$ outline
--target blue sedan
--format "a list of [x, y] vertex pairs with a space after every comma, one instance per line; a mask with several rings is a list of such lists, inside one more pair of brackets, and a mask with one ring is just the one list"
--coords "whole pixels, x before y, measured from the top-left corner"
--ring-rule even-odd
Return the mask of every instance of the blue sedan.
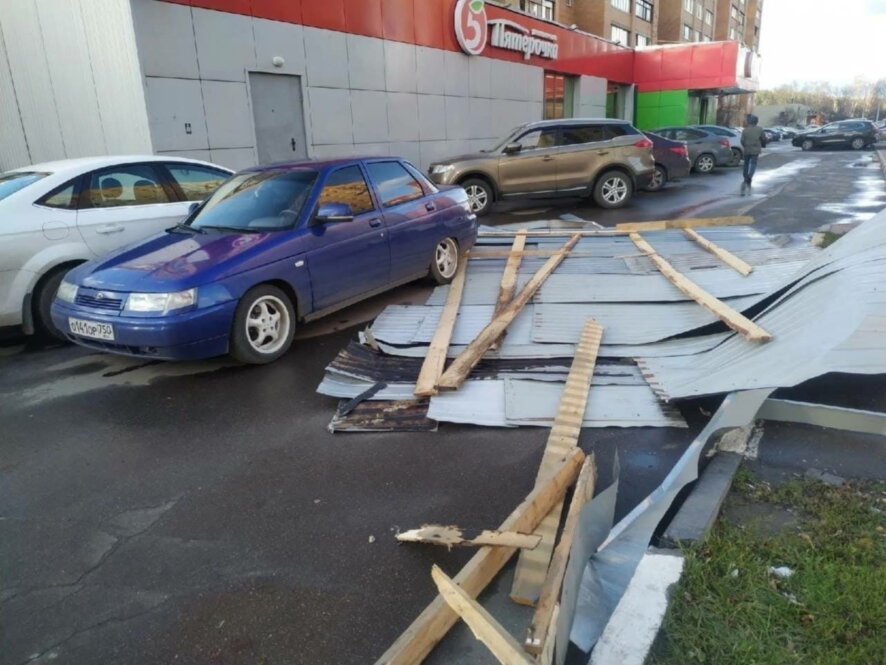
[[282, 356], [292, 343], [296, 322], [311, 320], [412, 280], [429, 276], [442, 285], [450, 281], [476, 237], [477, 223], [463, 188], [436, 186], [408, 162], [391, 157], [303, 162], [252, 168], [233, 175], [181, 223], [156, 236], [75, 268], [63, 279], [52, 307], [53, 322], [75, 344], [132, 356], [173, 360], [205, 358], [229, 353], [245, 363], [268, 363]]

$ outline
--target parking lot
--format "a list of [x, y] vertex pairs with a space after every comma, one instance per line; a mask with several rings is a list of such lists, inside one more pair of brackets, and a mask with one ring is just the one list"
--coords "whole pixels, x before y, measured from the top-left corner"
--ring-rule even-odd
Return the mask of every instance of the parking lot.
[[[435, 594], [427, 573], [433, 562], [453, 572], [471, 552], [397, 545], [392, 533], [430, 521], [482, 528], [499, 523], [532, 487], [547, 431], [535, 428], [508, 430], [442, 424], [437, 433], [329, 434], [326, 429], [337, 401], [314, 393], [326, 364], [385, 304], [423, 301], [431, 285], [412, 284], [303, 327], [290, 353], [268, 366], [243, 366], [230, 359], [174, 364], [106, 355], [71, 346], [43, 346], [13, 337], [0, 345], [0, 528], [4, 638], [0, 663], [269, 663], [367, 663], [379, 656]], [[642, 193], [625, 209], [608, 211], [578, 200], [532, 201], [501, 205], [484, 221], [488, 224], [577, 217], [607, 226], [626, 221], [750, 214], [765, 233], [811, 233], [826, 223], [862, 221], [886, 206], [883, 173], [873, 151], [804, 152], [783, 144], [766, 151], [751, 190], [742, 192], [740, 168], [721, 168], [708, 175], [694, 175], [657, 193]], [[657, 486], [717, 401], [703, 400], [679, 404], [691, 429], [584, 430], [581, 447], [597, 452], [602, 484], [616, 449], [622, 462], [617, 519]], [[815, 467], [841, 475], [886, 478], [886, 456], [875, 436], [845, 435], [838, 442], [814, 429], [783, 425], [768, 429], [759, 450], [761, 470], [774, 476]], [[886, 384], [882, 377], [825, 377], [784, 394], [852, 407], [886, 410]]]

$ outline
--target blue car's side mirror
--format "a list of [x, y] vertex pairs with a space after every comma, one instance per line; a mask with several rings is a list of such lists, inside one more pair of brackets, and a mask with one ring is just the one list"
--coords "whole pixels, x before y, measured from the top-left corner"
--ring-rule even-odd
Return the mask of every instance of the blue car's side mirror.
[[317, 223], [334, 222], [349, 221], [353, 220], [354, 216], [351, 206], [347, 203], [333, 202], [321, 204], [315, 217]]
[[195, 201], [190, 204], [188, 211], [189, 214], [193, 214], [201, 204], [201, 202], [197, 202]]

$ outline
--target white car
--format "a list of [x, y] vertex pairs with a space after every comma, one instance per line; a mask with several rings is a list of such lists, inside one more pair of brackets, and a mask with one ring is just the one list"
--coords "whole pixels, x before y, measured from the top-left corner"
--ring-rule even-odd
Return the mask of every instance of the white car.
[[736, 166], [740, 164], [743, 158], [743, 148], [741, 144], [741, 132], [729, 127], [713, 125], [694, 125], [697, 127], [723, 137], [729, 141], [731, 150], [733, 154], [732, 166]]
[[36, 332], [57, 334], [50, 318], [50, 306], [64, 274], [78, 264], [143, 239], [174, 225], [187, 216], [193, 201], [201, 201], [214, 191], [232, 172], [228, 169], [206, 162], [168, 156], [114, 156], [63, 160], [38, 164], [0, 173], [0, 327], [21, 326], [27, 334]]

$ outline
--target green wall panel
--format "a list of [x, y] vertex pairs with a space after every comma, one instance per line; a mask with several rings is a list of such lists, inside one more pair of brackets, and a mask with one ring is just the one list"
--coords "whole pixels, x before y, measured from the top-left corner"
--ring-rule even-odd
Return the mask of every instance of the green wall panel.
[[641, 129], [652, 129], [670, 125], [682, 125], [687, 123], [687, 119], [689, 107], [689, 99], [688, 90], [678, 90], [674, 91], [638, 92], [635, 107], [635, 125]]

